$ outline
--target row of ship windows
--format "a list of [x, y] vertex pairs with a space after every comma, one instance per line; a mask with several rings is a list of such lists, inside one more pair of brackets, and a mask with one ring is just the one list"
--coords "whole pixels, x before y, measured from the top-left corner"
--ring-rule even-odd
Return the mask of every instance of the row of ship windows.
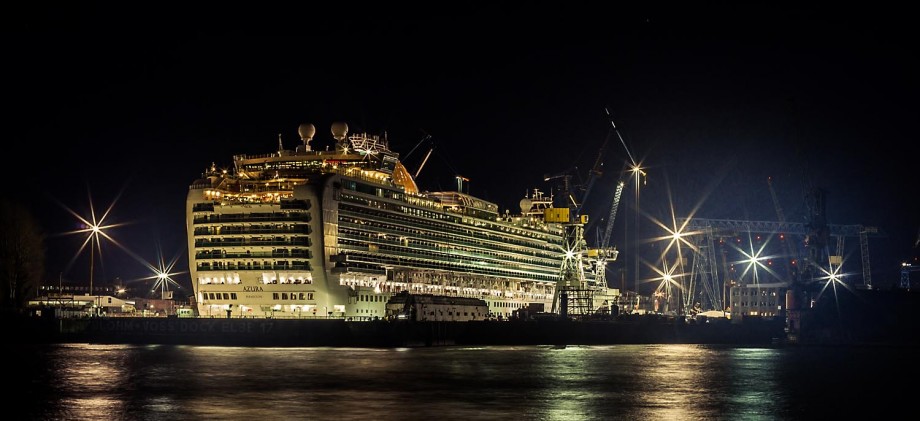
[[[193, 218], [193, 222], [198, 223], [215, 223], [238, 222], [261, 221], [303, 221], [309, 218], [310, 214], [307, 212], [287, 211], [288, 212], [240, 213], [214, 214], [203, 214], [197, 215]], [[196, 204], [192, 207], [194, 212], [214, 212], [214, 204], [210, 202]], [[281, 209], [299, 209], [306, 210], [310, 208], [309, 204], [295, 206], [282, 202]]]
[[242, 237], [220, 238], [195, 238], [195, 247], [199, 248], [204, 247], [218, 247], [241, 246], [311, 246], [310, 238], [306, 236], [286, 237], [277, 236], [275, 237], [254, 237], [246, 238]]
[[[340, 207], [358, 214], [367, 214], [382, 218], [386, 220], [398, 220], [418, 225], [426, 226], [439, 232], [444, 232], [474, 238], [485, 240], [497, 241], [531, 247], [536, 247], [545, 246], [547, 241], [553, 239], [552, 236], [540, 233], [536, 239], [523, 239], [516, 237], [506, 236], [494, 231], [481, 228], [474, 229], [436, 223], [432, 218], [417, 218], [407, 217], [370, 209], [345, 205]], [[384, 209], [393, 212], [407, 213], [405, 211], [412, 208], [402, 207], [399, 209]], [[518, 235], [524, 235], [524, 232], [516, 233]]]
[[344, 244], [349, 244], [365, 248], [369, 251], [375, 251], [373, 249], [398, 251], [411, 256], [426, 256], [440, 258], [458, 258], [490, 260], [494, 265], [503, 262], [514, 262], [528, 264], [536, 266], [550, 266], [556, 268], [559, 264], [558, 260], [534, 258], [529, 256], [523, 257], [519, 254], [510, 252], [502, 252], [486, 248], [474, 248], [462, 247], [453, 244], [449, 246], [445, 245], [436, 250], [419, 246], [413, 247], [414, 240], [406, 239], [402, 241], [387, 240], [371, 234], [359, 235], [362, 237], [374, 240], [372, 242], [340, 238], [339, 243]]
[[[444, 213], [444, 210], [455, 211], [448, 207], [439, 208], [443, 211], [438, 212], [439, 207], [432, 211], [388, 203], [382, 206], [375, 200], [346, 194], [341, 197], [348, 201], [362, 204], [380, 209], [397, 210], [405, 214], [420, 216], [429, 219], [441, 219], [459, 223], [474, 223], [477, 227], [482, 226], [490, 230], [496, 231], [500, 230], [519, 235], [542, 235], [542, 233], [536, 233], [517, 227], [491, 223], [498, 217], [498, 206], [478, 199], [464, 206], [466, 215], [478, 218], [479, 220], [473, 221], [465, 217], [461, 218]], [[351, 189], [363, 193], [402, 201], [402, 196], [392, 196], [385, 193], [381, 194], [381, 189], [369, 186], [364, 189]], [[430, 204], [410, 197], [408, 201], [411, 205], [422, 205], [432, 208]]]
[[478, 276], [479, 275], [461, 274], [448, 272], [434, 273], [413, 271], [411, 273], [397, 272], [393, 275], [396, 282], [400, 282], [426, 285], [433, 284], [440, 289], [443, 284], [445, 289], [460, 288], [489, 289], [506, 289], [510, 288], [543, 290], [544, 293], [546, 288], [552, 289], [554, 284], [548, 284], [529, 282], [514, 282], [508, 279]]
[[286, 225], [260, 226], [223, 226], [217, 225], [196, 227], [194, 230], [194, 235], [223, 235], [246, 234], [293, 234], [304, 233], [308, 234], [312, 232], [309, 225], [301, 224], [295, 225], [291, 223]]
[[[279, 206], [281, 210], [307, 210], [312, 207], [312, 203], [310, 200], [300, 199], [287, 199], [279, 201]], [[213, 211], [215, 202], [201, 202], [203, 203], [198, 203], [193, 206], [193, 211]], [[283, 215], [291, 212], [253, 212], [255, 213], [241, 214], [231, 214], [234, 215], [253, 215], [262, 216]]]
[[237, 293], [206, 293], [202, 292], [203, 300], [237, 300]]
[[404, 193], [397, 191], [368, 185], [351, 180], [343, 180], [343, 186], [345, 189], [355, 191], [361, 193], [402, 201], [405, 197]]
[[423, 268], [453, 270], [461, 270], [465, 272], [513, 278], [525, 278], [533, 280], [556, 281], [558, 276], [553, 269], [554, 274], [530, 272], [524, 273], [507, 270], [495, 269], [470, 262], [459, 263], [455, 262], [447, 262], [409, 257], [374, 255], [358, 251], [347, 254], [344, 266], [366, 267], [370, 268], [385, 265], [410, 265], [417, 268]]
[[[342, 186], [346, 190], [350, 190], [360, 193], [402, 202], [404, 201], [416, 206], [426, 207], [435, 211], [442, 210], [440, 203], [430, 199], [409, 195], [405, 195], [403, 192], [370, 185], [350, 180], [343, 180]], [[457, 220], [455, 216], [446, 215], [440, 212], [426, 212], [432, 217], [436, 219]], [[354, 200], [355, 196], [348, 193], [341, 194], [346, 198]]]
[[444, 232], [452, 230], [435, 227], [422, 228], [413, 226], [404, 226], [392, 223], [392, 220], [403, 220], [397, 216], [385, 222], [369, 219], [357, 212], [341, 211], [339, 219], [339, 223], [346, 223], [358, 229], [373, 229], [372, 233], [388, 233], [397, 237], [405, 235], [415, 237], [436, 239], [446, 243], [473, 246], [486, 246], [510, 252], [520, 253], [522, 248], [527, 252], [535, 256], [547, 258], [554, 258], [557, 254], [558, 246], [547, 242], [531, 241], [527, 242], [517, 241], [513, 238], [508, 238], [492, 235], [485, 239], [480, 236], [470, 236], [470, 231], [450, 233]]
[[199, 262], [196, 266], [198, 271], [221, 270], [295, 270], [312, 271], [311, 266], [309, 262], [303, 261], [295, 261], [291, 262], [285, 261], [278, 261], [273, 264], [270, 262], [264, 262], [261, 264], [258, 262], [232, 262]]
[[286, 249], [274, 249], [271, 251], [257, 252], [251, 252], [249, 249], [244, 252], [234, 251], [229, 251], [221, 249], [211, 250], [197, 251], [195, 255], [195, 259], [210, 258], [253, 258], [276, 257], [299, 257], [312, 258], [312, 253], [308, 249], [299, 248], [294, 250]]
[[[312, 279], [288, 278], [281, 277], [283, 279], [270, 279], [260, 280], [258, 283], [266, 285], [271, 284], [312, 284]], [[241, 281], [238, 277], [226, 279], [220, 278], [201, 277], [199, 280], [199, 284], [204, 285], [230, 284], [232, 285], [241, 283]]]
[[[410, 207], [386, 203], [380, 203], [376, 205], [369, 204], [367, 199], [357, 198], [352, 201], [367, 205], [369, 208], [344, 204], [340, 204], [340, 209], [357, 213], [370, 215], [388, 220], [400, 220], [417, 225], [427, 226], [440, 232], [447, 232], [487, 240], [496, 240], [531, 247], [545, 246], [545, 242], [558, 238], [561, 242], [561, 237], [556, 237], [546, 233], [518, 230], [509, 233], [521, 236], [538, 237], [526, 240], [516, 237], [506, 236], [494, 231], [481, 228], [473, 229], [455, 226], [438, 222], [438, 218], [432, 217], [410, 217], [398, 215], [406, 215]], [[506, 227], [498, 226], [507, 231]]]
[[[543, 270], [551, 272], [558, 272], [558, 266], [552, 262], [534, 261], [530, 259], [522, 259], [507, 255], [502, 259], [497, 259], [502, 256], [496, 255], [492, 258], [446, 252], [435, 252], [408, 247], [370, 244], [353, 240], [339, 239], [340, 246], [344, 248], [351, 248], [372, 253], [383, 252], [409, 257], [427, 258], [435, 260], [448, 260], [474, 262], [481, 265], [485, 264], [489, 264], [511, 269], [523, 269], [521, 263], [531, 265], [527, 270]], [[488, 259], [488, 261], [482, 259]]]
[[314, 300], [314, 293], [310, 292], [306, 293], [301, 292], [299, 293], [295, 293], [273, 293], [272, 296], [273, 300]]
[[193, 217], [193, 225], [216, 224], [242, 223], [281, 222], [289, 221], [296, 222], [309, 222], [310, 214], [303, 212], [296, 213], [255, 214], [200, 214]]
[[[405, 196], [399, 192], [368, 185], [347, 180], [344, 184], [346, 189], [353, 190], [360, 193], [391, 199], [402, 202]], [[456, 217], [439, 212], [388, 203], [382, 207], [389, 209], [393, 209], [397, 205], [403, 213], [433, 219], [441, 219], [459, 222]], [[493, 205], [489, 206], [484, 202], [475, 199], [471, 206], [464, 206], [464, 213], [468, 215], [477, 217], [485, 220], [497, 218], [497, 206]], [[381, 204], [377, 200], [361, 197], [356, 197], [347, 193], [342, 196], [347, 200], [368, 204], [366, 205], [381, 208]], [[452, 209], [444, 206], [444, 211], [457, 211], [460, 209]], [[485, 210], [480, 208], [487, 206], [494, 209]]]
[[[558, 253], [554, 254], [543, 250], [525, 249], [496, 242], [492, 243], [487, 243], [481, 240], [465, 241], [456, 238], [444, 240], [447, 242], [435, 242], [417, 238], [382, 232], [383, 231], [400, 231], [408, 235], [431, 237], [430, 233], [421, 230], [405, 229], [400, 230], [396, 227], [387, 227], [390, 229], [379, 229], [375, 231], [370, 231], [348, 228], [344, 224], [340, 224], [339, 235], [344, 235], [356, 240], [371, 240], [375, 243], [383, 243], [406, 246], [415, 246], [432, 250], [444, 250], [449, 248], [475, 254], [505, 258], [511, 257], [520, 262], [536, 264], [549, 264], [555, 266], [559, 263], [555, 258]], [[339, 221], [347, 221], [351, 224], [358, 227], [362, 225], [352, 218], [344, 217]]]
[[[302, 293], [304, 292], [296, 293], [295, 292], [289, 293], [276, 293], [272, 293], [273, 300], [314, 300], [314, 293]], [[203, 300], [237, 300], [237, 293], [208, 293], [202, 292]]]
[[244, 165], [241, 166], [243, 171], [252, 172], [256, 172], [268, 170], [296, 170], [317, 169], [321, 168], [325, 165], [325, 161], [307, 160], [299, 160], [295, 161], [280, 161], [268, 163], [263, 163]]

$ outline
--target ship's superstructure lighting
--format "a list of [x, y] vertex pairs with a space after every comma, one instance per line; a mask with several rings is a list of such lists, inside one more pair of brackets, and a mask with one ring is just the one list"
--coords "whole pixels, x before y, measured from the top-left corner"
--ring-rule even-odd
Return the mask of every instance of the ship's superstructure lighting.
[[[225, 173], [212, 164], [189, 189], [187, 219], [190, 269], [199, 315], [232, 303], [235, 314], [257, 317], [298, 317], [308, 308], [307, 317], [343, 317], [361, 320], [384, 316], [387, 301], [402, 291], [485, 301], [492, 316], [506, 315], [531, 304], [545, 303], [550, 308], [563, 261], [582, 270], [583, 241], [567, 244], [563, 226], [545, 223], [542, 218], [547, 204], [533, 198], [535, 209], [522, 209], [522, 217], [500, 213], [498, 205], [471, 195], [464, 182], [457, 191], [420, 192], [396, 153], [389, 150], [386, 135], [348, 134], [345, 123], [333, 123], [332, 131], [335, 146], [321, 150], [310, 146], [316, 128], [302, 124], [301, 144], [293, 151], [280, 147], [273, 154], [233, 156], [234, 169]], [[165, 268], [155, 275], [158, 281], [172, 271]], [[420, 316], [441, 318], [429, 312]]]

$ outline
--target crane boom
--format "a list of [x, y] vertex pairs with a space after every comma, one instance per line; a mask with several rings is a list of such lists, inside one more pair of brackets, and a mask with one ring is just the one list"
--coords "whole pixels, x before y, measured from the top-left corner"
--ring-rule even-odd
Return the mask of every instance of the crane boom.
[[607, 222], [599, 247], [604, 248], [608, 247], [615, 218], [618, 210], [618, 206], [620, 201], [625, 184], [624, 180], [619, 180], [614, 195]]
[[427, 161], [431, 155], [434, 149], [434, 147], [432, 147], [428, 152], [413, 177], [417, 179], [421, 171], [427, 162]]
[[590, 194], [597, 179], [601, 177], [603, 173], [602, 169], [603, 165], [603, 156], [614, 129], [610, 129], [603, 143], [598, 152], [597, 157], [593, 166], [589, 173], [589, 176], [583, 196], [576, 210], [576, 215], [580, 215], [582, 208], [587, 201]]
[[605, 106], [605, 111], [608, 116], [608, 118], [613, 130], [614, 130], [618, 137], [628, 156], [633, 167], [637, 167], [638, 164], [629, 150], [622, 136], [616, 126], [608, 109]]

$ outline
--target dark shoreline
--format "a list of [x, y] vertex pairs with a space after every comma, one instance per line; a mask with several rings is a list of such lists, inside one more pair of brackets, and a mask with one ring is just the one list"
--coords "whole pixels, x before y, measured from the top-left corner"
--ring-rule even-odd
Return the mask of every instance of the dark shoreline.
[[904, 291], [855, 291], [834, 296], [827, 294], [806, 310], [800, 310], [801, 330], [788, 336], [784, 317], [763, 318], [746, 316], [741, 320], [713, 319], [690, 320], [656, 315], [621, 315], [610, 319], [574, 321], [549, 318], [452, 322], [414, 321], [349, 321], [338, 319], [123, 317], [73, 318], [33, 317], [11, 312], [0, 313], [0, 325], [12, 333], [13, 343], [107, 343], [213, 345], [220, 346], [310, 347], [315, 346], [359, 347], [411, 347], [465, 345], [598, 345], [621, 344], [720, 344], [749, 345], [920, 346], [920, 293]]

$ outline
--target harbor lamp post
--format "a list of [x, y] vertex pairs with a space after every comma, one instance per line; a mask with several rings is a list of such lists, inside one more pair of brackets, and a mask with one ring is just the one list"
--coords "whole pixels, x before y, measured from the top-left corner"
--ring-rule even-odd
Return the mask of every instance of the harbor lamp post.
[[89, 292], [90, 296], [94, 296], [93, 288], [94, 266], [95, 244], [99, 231], [99, 227], [95, 225], [90, 227], [92, 234], [90, 248], [90, 261], [89, 284]]

